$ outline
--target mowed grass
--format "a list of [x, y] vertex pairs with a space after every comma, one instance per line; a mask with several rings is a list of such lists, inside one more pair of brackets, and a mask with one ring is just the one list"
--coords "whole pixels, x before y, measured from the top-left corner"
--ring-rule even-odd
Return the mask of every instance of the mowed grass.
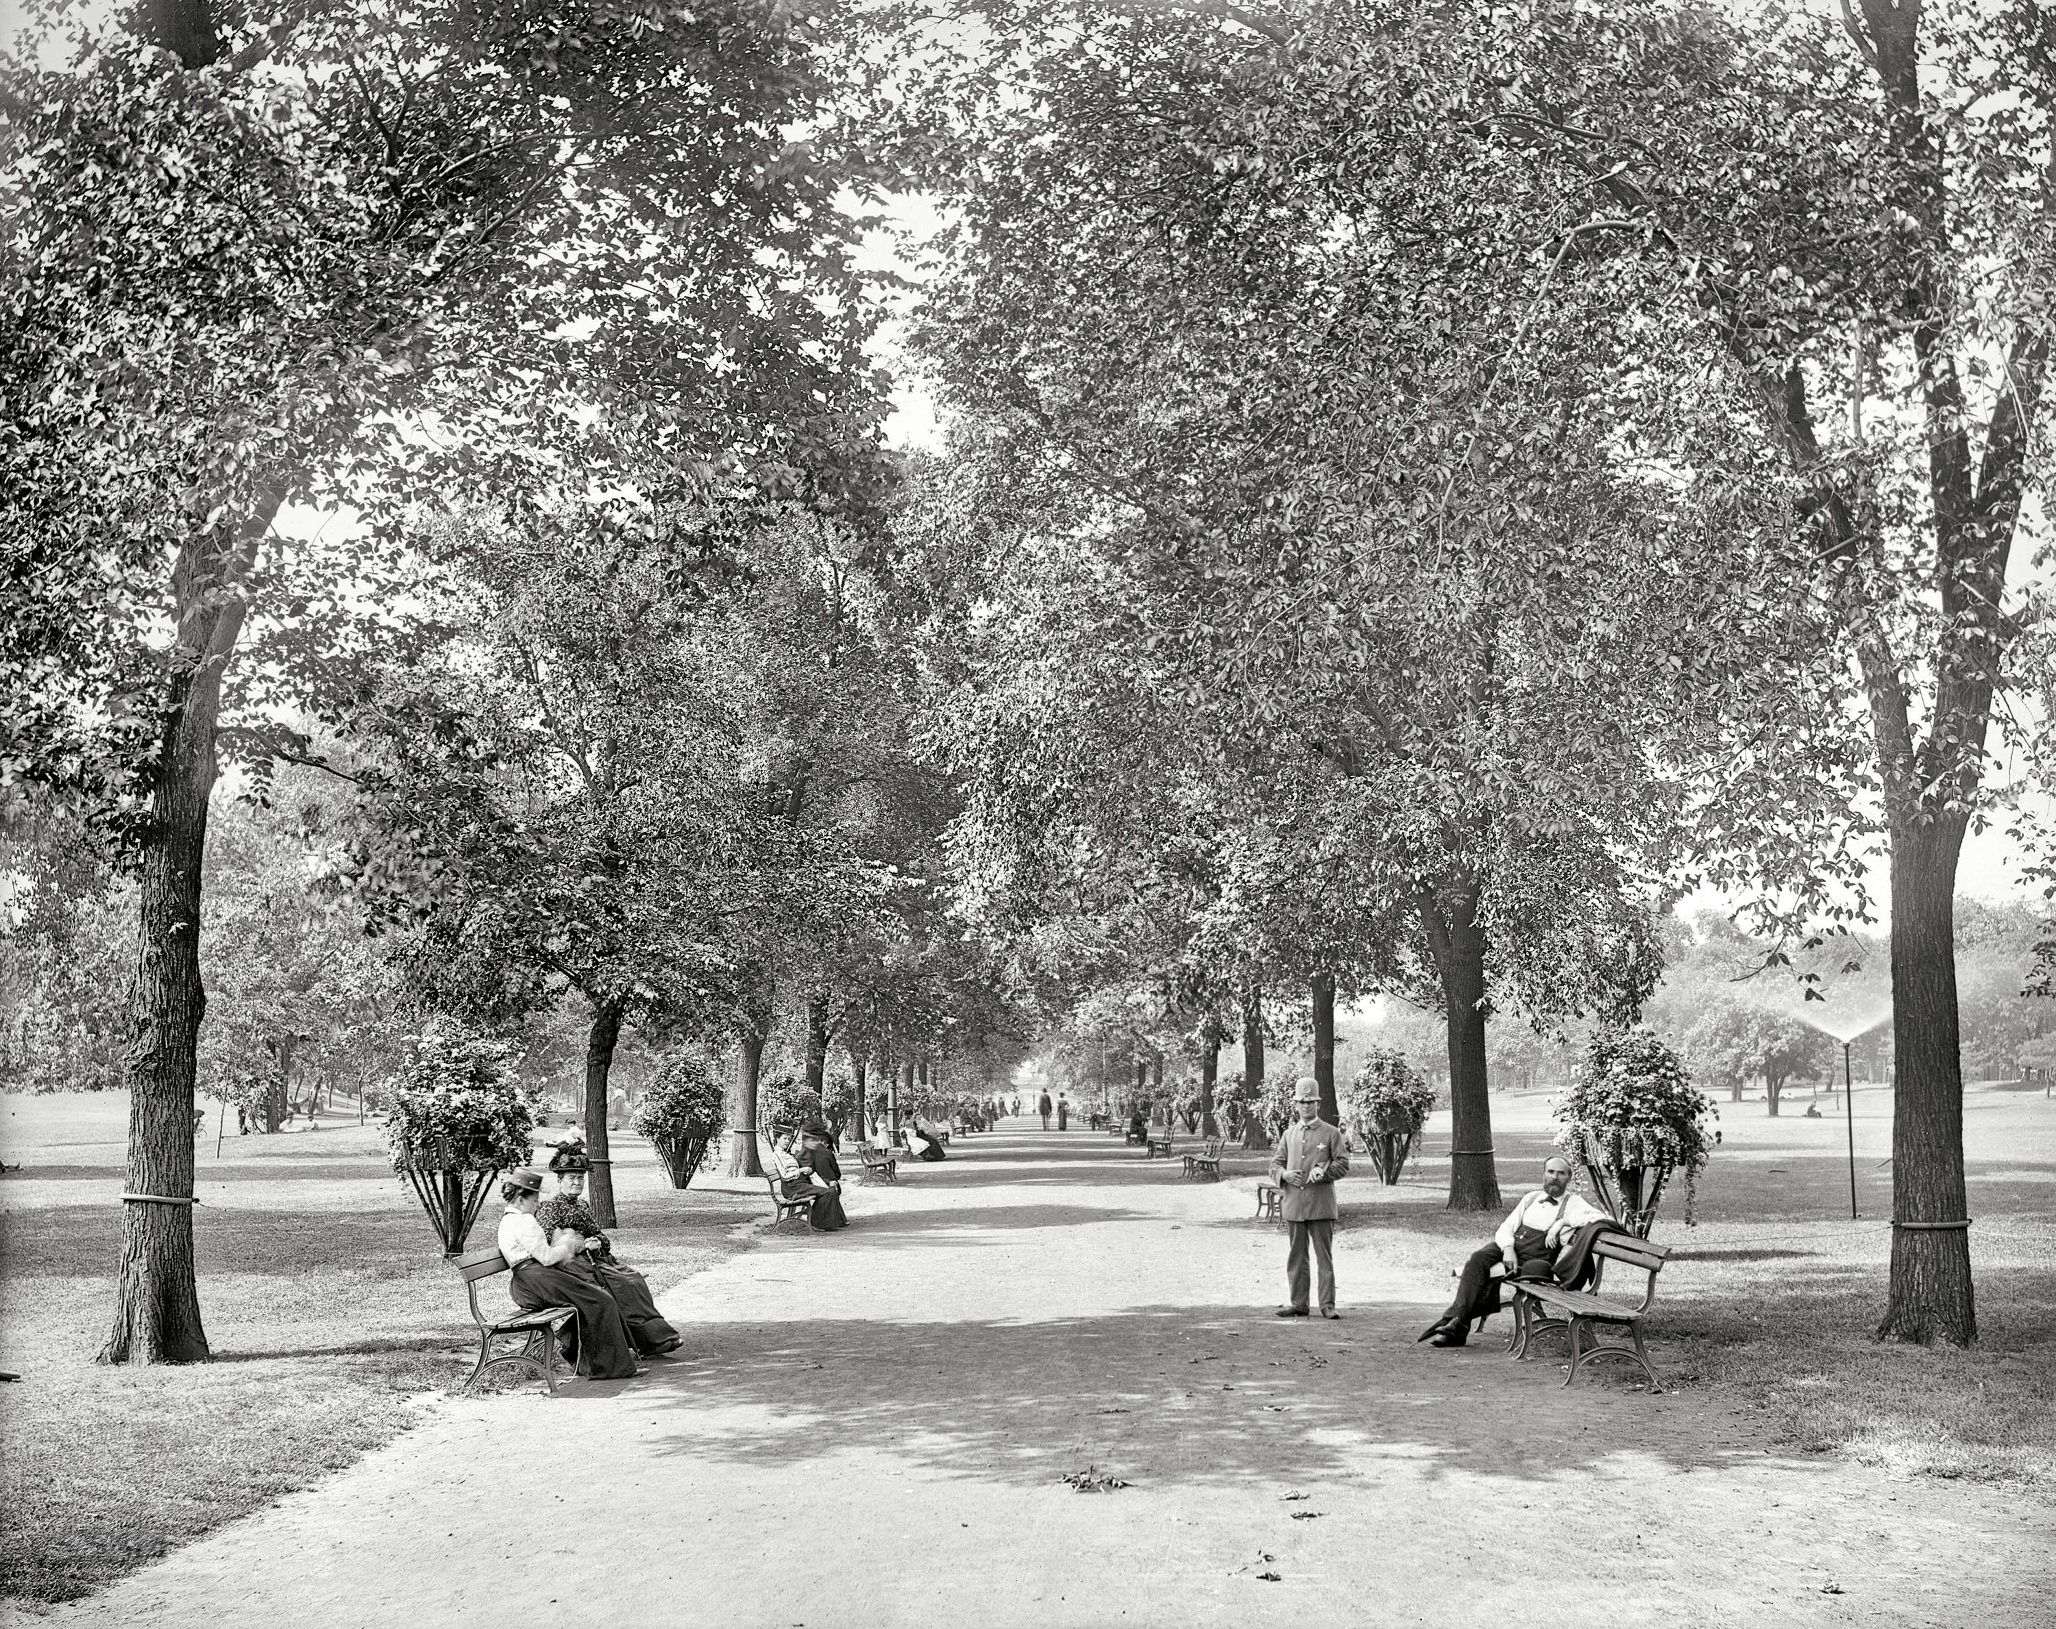
[[[1804, 1120], [1804, 1097], [1772, 1121], [1760, 1101], [1721, 1105], [1724, 1141], [1699, 1184], [1696, 1227], [1683, 1225], [1683, 1192], [1667, 1194], [1652, 1237], [1677, 1250], [1662, 1273], [1646, 1336], [1665, 1384], [1708, 1392], [1757, 1417], [1775, 1441], [1797, 1452], [1838, 1453], [1897, 1474], [2007, 1483], [2056, 1503], [2056, 1104], [2033, 1092], [1973, 1086], [1966, 1096], [1966, 1151], [1980, 1342], [1971, 1350], [1880, 1342], [1874, 1337], [1885, 1311], [1890, 1250], [1889, 1094], [1859, 1085], [1856, 1123], [1858, 1220], [1850, 1221], [1845, 1121], [1823, 1100], [1824, 1119]], [[1375, 1232], [1382, 1257], [1421, 1278], [1426, 1296], [1447, 1294], [1450, 1268], [1488, 1237], [1495, 1219], [1446, 1211], [1447, 1114], [1432, 1122], [1423, 1159], [1395, 1188], [1383, 1188], [1365, 1159], [1342, 1189], [1344, 1229]], [[1537, 1183], [1552, 1129], [1541, 1094], [1494, 1097], [1495, 1143], [1506, 1205]], [[1500, 1317], [1474, 1343], [1497, 1355], [1508, 1327]], [[1236, 1154], [1226, 1174], [1245, 1175], [1263, 1167], [1261, 1155]], [[1591, 1383], [1616, 1384], [1632, 1370], [1608, 1363]], [[1640, 1290], [1637, 1273], [1614, 1285]]]
[[[477, 1344], [463, 1295], [413, 1194], [387, 1168], [379, 1128], [334, 1116], [320, 1129], [227, 1140], [217, 1161], [212, 1119], [199, 1148], [196, 1235], [203, 1316], [216, 1361], [187, 1367], [103, 1367], [94, 1362], [112, 1315], [124, 1166], [124, 1098], [0, 1096], [0, 1158], [25, 1168], [0, 1178], [0, 1369], [21, 1372], [21, 1382], [0, 1387], [0, 1595], [24, 1605], [71, 1600], [282, 1494], [310, 1484], [391, 1438], [468, 1374]], [[617, 1142], [622, 1257], [644, 1270], [658, 1293], [739, 1245], [730, 1231], [765, 1207], [745, 1190], [673, 1192], [641, 1142]], [[483, 1209], [475, 1239], [489, 1238], [500, 1210], [495, 1196]], [[505, 1305], [500, 1279], [483, 1304]]]

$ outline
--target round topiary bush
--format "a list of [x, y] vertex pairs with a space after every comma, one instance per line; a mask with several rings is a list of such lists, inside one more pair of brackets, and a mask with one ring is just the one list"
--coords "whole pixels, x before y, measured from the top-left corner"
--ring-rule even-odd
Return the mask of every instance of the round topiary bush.
[[460, 1255], [490, 1182], [500, 1172], [527, 1163], [535, 1114], [531, 1092], [506, 1074], [507, 1047], [454, 1024], [433, 1024], [415, 1038], [412, 1061], [388, 1083], [386, 1135], [393, 1169], [410, 1182], [450, 1256]]
[[1358, 1069], [1345, 1096], [1344, 1110], [1354, 1131], [1370, 1153], [1384, 1184], [1394, 1185], [1417, 1145], [1426, 1118], [1436, 1105], [1436, 1093], [1423, 1077], [1397, 1052], [1373, 1048]]
[[1720, 1139], [1708, 1122], [1719, 1117], [1712, 1100], [1692, 1087], [1689, 1072], [1678, 1054], [1646, 1028], [1602, 1030], [1594, 1036], [1568, 1096], [1552, 1111], [1562, 1124], [1555, 1145], [1584, 1165], [1600, 1197], [1609, 1203], [1624, 1226], [1647, 1237], [1667, 1181], [1682, 1171], [1686, 1187], [1685, 1222], [1692, 1226], [1697, 1177]]
[[685, 1189], [704, 1159], [709, 1146], [725, 1126], [726, 1094], [704, 1055], [696, 1051], [680, 1051], [661, 1058], [651, 1082], [644, 1090], [631, 1121], [632, 1130], [650, 1140], [667, 1170], [674, 1188]]

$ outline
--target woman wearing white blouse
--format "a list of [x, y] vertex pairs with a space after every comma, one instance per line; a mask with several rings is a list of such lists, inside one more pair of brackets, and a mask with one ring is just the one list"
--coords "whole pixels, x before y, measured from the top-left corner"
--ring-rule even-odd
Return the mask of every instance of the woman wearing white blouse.
[[593, 1379], [631, 1378], [639, 1372], [619, 1305], [583, 1262], [584, 1237], [568, 1230], [553, 1245], [535, 1216], [542, 1183], [542, 1173], [522, 1168], [511, 1173], [501, 1188], [507, 1207], [498, 1227], [498, 1247], [512, 1268], [511, 1298], [526, 1311], [570, 1305], [578, 1313], [567, 1352], [581, 1376]]

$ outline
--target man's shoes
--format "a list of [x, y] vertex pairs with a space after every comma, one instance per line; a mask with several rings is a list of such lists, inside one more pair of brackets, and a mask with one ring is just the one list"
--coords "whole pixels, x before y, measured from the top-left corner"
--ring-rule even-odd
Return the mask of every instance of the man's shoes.
[[1278, 1307], [1274, 1315], [1281, 1318], [1294, 1317], [1308, 1317], [1308, 1308], [1286, 1305]]
[[1466, 1345], [1468, 1337], [1467, 1329], [1460, 1327], [1446, 1327], [1434, 1334], [1429, 1344], [1439, 1347], [1461, 1347]]
[[1417, 1343], [1427, 1341], [1451, 1327], [1451, 1321], [1445, 1317], [1437, 1320], [1422, 1331], [1416, 1338]]
[[1339, 1312], [1332, 1308], [1321, 1308], [1321, 1315], [1324, 1319], [1331, 1320], [1338, 1320], [1341, 1316]]

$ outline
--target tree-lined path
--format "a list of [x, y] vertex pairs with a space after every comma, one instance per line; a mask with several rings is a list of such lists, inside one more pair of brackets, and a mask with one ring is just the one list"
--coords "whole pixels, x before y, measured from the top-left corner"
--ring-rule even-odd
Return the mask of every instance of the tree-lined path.
[[[1389, 1233], [1347, 1226], [1336, 1242], [1345, 1321], [1276, 1321], [1283, 1236], [1250, 1223], [1249, 1180], [1195, 1186], [1100, 1135], [1043, 1133], [1029, 1121], [955, 1144], [948, 1162], [853, 1195], [854, 1228], [832, 1239], [778, 1233], [661, 1297], [690, 1354], [635, 1381], [462, 1401], [334, 1479], [224, 1530], [47, 1621], [71, 1625], [475, 1623], [503, 1606], [585, 1622], [741, 1625], [1346, 1623], [1526, 1622], [1552, 1593], [1538, 1574], [1592, 1569], [1578, 1593], [1618, 1624], [2048, 1622], [2047, 1529], [2017, 1497], [1771, 1451], [1758, 1427], [1690, 1387], [1655, 1399], [1608, 1378], [1563, 1394], [1553, 1364], [1508, 1364], [1493, 1338], [1455, 1355], [1413, 1344], [1436, 1286], [1393, 1261]], [[1060, 1479], [1091, 1466], [1131, 1485], [1082, 1495]]]

